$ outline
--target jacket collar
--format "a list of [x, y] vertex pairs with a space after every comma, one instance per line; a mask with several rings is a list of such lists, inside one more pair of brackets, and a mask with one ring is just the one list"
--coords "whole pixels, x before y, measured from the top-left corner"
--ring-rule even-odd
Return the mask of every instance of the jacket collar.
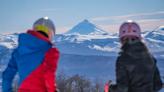
[[32, 30], [28, 30], [27, 33], [32, 35], [42, 40], [46, 41], [51, 44], [53, 44], [49, 41], [51, 40], [49, 40], [43, 35], [38, 32]]

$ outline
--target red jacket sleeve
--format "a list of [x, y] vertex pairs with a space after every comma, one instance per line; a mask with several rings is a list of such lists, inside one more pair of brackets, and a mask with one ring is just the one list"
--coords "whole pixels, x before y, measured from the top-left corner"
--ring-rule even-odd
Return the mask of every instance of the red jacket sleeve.
[[55, 77], [56, 77], [55, 73], [57, 69], [57, 64], [59, 57], [59, 52], [57, 48], [52, 48], [46, 52], [43, 64], [43, 68], [45, 81], [46, 88], [48, 92], [54, 92], [56, 89], [56, 84]]

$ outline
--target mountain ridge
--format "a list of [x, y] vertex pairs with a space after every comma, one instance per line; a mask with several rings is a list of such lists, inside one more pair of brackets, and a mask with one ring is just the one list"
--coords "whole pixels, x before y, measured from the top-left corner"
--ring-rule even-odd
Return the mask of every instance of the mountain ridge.
[[[62, 53], [69, 54], [88, 55], [102, 55], [106, 56], [109, 55], [113, 55], [115, 56], [119, 54], [117, 54], [120, 50], [121, 45], [118, 38], [118, 32], [117, 32], [110, 34], [105, 35], [103, 34], [90, 34], [96, 30], [93, 28], [98, 28], [97, 26], [91, 23], [86, 19], [74, 27], [81, 25], [83, 31], [83, 27], [87, 29], [88, 30], [92, 29], [93, 30], [89, 31], [89, 34], [82, 34], [78, 33], [78, 30], [73, 30], [75, 31], [71, 33], [73, 34], [56, 34], [54, 39], [53, 42], [58, 49], [59, 47], [59, 51]], [[160, 52], [160, 56], [164, 56], [164, 54], [161, 54], [161, 52], [164, 52], [164, 35], [162, 34], [164, 31], [164, 26], [162, 26], [157, 28], [152, 31], [146, 31], [142, 32], [142, 36], [151, 52], [155, 53]], [[0, 46], [2, 47], [6, 47], [10, 49], [12, 49], [16, 48], [18, 44], [17, 39], [18, 41], [18, 33], [15, 34], [5, 35], [0, 34]], [[152, 35], [154, 35], [157, 37], [155, 38], [153, 38]], [[76, 28], [79, 29], [79, 27]], [[159, 34], [158, 32], [159, 30]], [[81, 33], [81, 30], [80, 31]], [[154, 33], [155, 31], [155, 34]], [[157, 34], [159, 35], [156, 35]]]
[[83, 35], [108, 35], [108, 32], [105, 31], [100, 28], [100, 27], [93, 24], [86, 19], [84, 20], [83, 21], [79, 23], [70, 30], [69, 30], [63, 34], [73, 34], [77, 33]]

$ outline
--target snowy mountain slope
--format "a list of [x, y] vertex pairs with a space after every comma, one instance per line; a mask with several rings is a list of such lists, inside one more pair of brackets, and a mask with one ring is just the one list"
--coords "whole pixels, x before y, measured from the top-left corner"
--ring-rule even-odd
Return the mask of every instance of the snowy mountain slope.
[[17, 41], [18, 37], [19, 36], [11, 35], [4, 35], [0, 34], [0, 86], [1, 84], [1, 77], [2, 73], [6, 67], [11, 56], [11, 54], [14, 48], [17, 47], [18, 43]]
[[115, 53], [113, 55], [117, 55], [117, 53], [119, 50], [120, 45], [118, 41], [118, 37], [113, 36], [95, 35], [97, 36], [89, 35], [58, 35], [55, 37], [55, 41], [54, 43], [57, 48], [58, 46], [59, 51], [61, 51], [63, 53], [71, 54], [88, 55], [112, 55], [111, 53]]
[[[8, 48], [12, 49], [16, 47], [18, 43], [17, 40], [18, 40], [18, 36], [14, 35], [6, 35], [0, 34], [0, 46], [4, 46]], [[0, 49], [1, 49], [1, 48], [0, 47]]]
[[[96, 36], [90, 35], [71, 35], [67, 34], [69, 35], [56, 35], [54, 41], [55, 46], [58, 47], [61, 53], [73, 54], [86, 55], [117, 55], [117, 53], [119, 50], [120, 45], [118, 41], [118, 37], [114, 36], [104, 35], [94, 35]], [[11, 35], [1, 35], [0, 44], [0, 49], [4, 50], [5, 52], [5, 48], [11, 51], [13, 48], [17, 47], [18, 43], [17, 41], [18, 37], [19, 36]], [[0, 51], [1, 53], [4, 51]], [[114, 53], [116, 54], [111, 54]]]
[[146, 38], [144, 39], [147, 45], [151, 52], [163, 52], [164, 50], [164, 41], [154, 39], [148, 38]]
[[145, 38], [149, 38], [159, 40], [164, 41], [164, 26], [161, 26], [157, 28], [146, 35]]
[[103, 30], [99, 27], [91, 23], [86, 19], [82, 22], [81, 22], [74, 27], [70, 30], [63, 34], [71, 34], [76, 33], [84, 35], [108, 35], [108, 32], [107, 32]]
[[[113, 52], [118, 53], [119, 51], [120, 46], [121, 46], [119, 42], [118, 37], [114, 36], [108, 36], [110, 35], [104, 36], [103, 35], [101, 36], [83, 35], [58, 35], [55, 37], [55, 41], [54, 44], [58, 47], [61, 52], [69, 54], [73, 54], [88, 55], [110, 55], [110, 52]], [[159, 55], [164, 55], [164, 41], [148, 38], [144, 38], [145, 42], [152, 53], [158, 54], [159, 52]], [[106, 53], [101, 53], [103, 52], [108, 52]], [[116, 55], [115, 53], [114, 55]], [[98, 51], [100, 52], [97, 52]]]
[[152, 31], [143, 31], [142, 30], [141, 35], [143, 38], [151, 32]]
[[19, 36], [17, 35], [21, 34], [16, 32], [11, 34], [9, 35], [12, 35]]
[[118, 39], [118, 37], [117, 36], [103, 35], [86, 35], [72, 34], [68, 34], [64, 35], [60, 34], [61, 35], [56, 35], [54, 40], [56, 41], [54, 42], [71, 42], [80, 43], [87, 40], [90, 41], [96, 39], [97, 39], [96, 42], [97, 40], [108, 39]]
[[[0, 50], [1, 54], [0, 52], [0, 86], [1, 86], [2, 80], [1, 75], [2, 77], [2, 72], [4, 71], [7, 66], [8, 62], [11, 57], [11, 51], [10, 50], [6, 48], [7, 49], [2, 50], [4, 51]], [[1, 92], [1, 87], [0, 88], [0, 92]], [[1, 49], [1, 45], [0, 47]]]
[[[120, 44], [117, 36], [103, 35], [91, 35], [67, 34], [64, 35], [62, 34], [58, 35], [56, 35], [54, 39], [54, 43], [56, 47], [58, 47], [61, 53], [70, 54], [88, 55], [106, 55], [104, 56], [112, 55], [116, 56], [119, 51], [120, 51], [119, 49], [121, 45]], [[16, 47], [18, 43], [17, 41], [17, 37], [19, 36], [11, 35], [1, 35], [0, 40], [0, 49], [5, 50], [5, 48], [7, 48], [12, 49]], [[147, 45], [151, 52], [163, 52], [164, 50], [164, 41], [154, 39], [150, 38], [144, 38], [145, 41]], [[160, 55], [164, 55], [164, 54], [160, 54]], [[2, 50], [1, 53], [3, 52]], [[112, 54], [113, 53], [115, 54]]]
[[[143, 39], [147, 34], [151, 32], [152, 31], [143, 31], [142, 30], [141, 35]], [[110, 35], [113, 36], [117, 36], [118, 37], [119, 36], [119, 32], [111, 32]]]

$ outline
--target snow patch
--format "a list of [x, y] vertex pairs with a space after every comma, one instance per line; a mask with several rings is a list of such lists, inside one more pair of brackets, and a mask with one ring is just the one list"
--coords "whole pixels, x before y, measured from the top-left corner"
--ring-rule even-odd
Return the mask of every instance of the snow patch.
[[10, 49], [13, 49], [15, 46], [14, 47], [12, 43], [5, 42], [1, 42], [3, 43], [0, 43], [0, 45], [2, 45]]

